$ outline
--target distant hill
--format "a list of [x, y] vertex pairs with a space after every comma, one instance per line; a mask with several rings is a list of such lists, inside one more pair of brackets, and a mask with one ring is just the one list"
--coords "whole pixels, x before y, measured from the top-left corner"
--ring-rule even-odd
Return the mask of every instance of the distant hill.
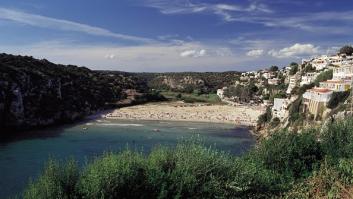
[[25, 56], [16, 56], [5, 54], [0, 54], [0, 129], [23, 129], [44, 126], [72, 121], [93, 113], [104, 108], [109, 104], [123, 99], [127, 96], [123, 91], [126, 89], [136, 89], [143, 93], [147, 89], [147, 83], [142, 81], [134, 75], [122, 72], [92, 71], [87, 68], [68, 65], [67, 66], [54, 64], [46, 60], [40, 60]]
[[191, 72], [169, 73], [139, 73], [135, 75], [142, 78], [146, 80], [150, 88], [162, 90], [169, 90], [181, 92], [191, 92], [197, 90], [207, 93], [212, 92], [216, 92], [217, 89], [226, 86], [228, 86], [235, 83], [235, 81], [239, 80], [241, 73], [234, 71], [227, 72]]

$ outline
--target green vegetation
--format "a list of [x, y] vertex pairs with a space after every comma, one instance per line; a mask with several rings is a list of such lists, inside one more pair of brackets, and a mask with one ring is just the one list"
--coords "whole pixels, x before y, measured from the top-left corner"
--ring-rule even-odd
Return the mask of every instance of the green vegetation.
[[294, 75], [298, 72], [299, 66], [297, 63], [293, 62], [290, 64], [291, 70], [289, 71], [289, 75]]
[[297, 125], [301, 123], [305, 118], [305, 114], [301, 114], [302, 106], [302, 96], [300, 96], [293, 102], [292, 102], [289, 108], [289, 121], [293, 124]]
[[181, 93], [169, 91], [163, 91], [165, 92], [161, 92], [160, 94], [169, 100], [173, 101], [174, 100], [181, 100], [187, 103], [195, 103], [199, 102], [204, 103], [208, 103], [217, 104], [222, 103], [220, 99], [217, 95], [213, 93], [209, 94], [205, 94], [191, 93], [192, 94], [186, 93]]
[[319, 86], [319, 83], [325, 81], [330, 80], [328, 79], [332, 79], [333, 75], [333, 70], [331, 69], [320, 73], [316, 78], [314, 82], [315, 86]]
[[0, 54], [0, 129], [2, 129], [0, 136], [4, 136], [4, 129], [18, 129], [20, 130], [74, 121], [102, 109], [107, 108], [126, 98], [125, 89], [134, 89], [141, 93], [148, 93], [147, 96], [141, 96], [138, 100], [143, 101], [151, 99], [155, 100], [159, 99], [157, 93], [150, 93], [146, 83], [130, 73], [118, 72], [96, 71], [89, 70], [88, 68], [69, 65], [60, 65], [52, 63], [46, 60], [39, 60], [32, 57], [24, 56], [16, 56], [5, 54]]
[[148, 82], [149, 88], [159, 90], [164, 90], [183, 93], [192, 93], [196, 91], [206, 94], [211, 93], [215, 93], [217, 89], [231, 85], [240, 78], [241, 72], [229, 71], [227, 72], [191, 72], [169, 73], [140, 73], [134, 74], [138, 77]]
[[269, 71], [275, 72], [278, 71], [279, 67], [278, 69], [278, 66], [271, 66], [269, 69]]
[[306, 65], [302, 72], [305, 73], [311, 72], [315, 72], [316, 70], [311, 64], [307, 64], [309, 65]]
[[350, 91], [346, 91], [344, 92], [334, 92], [332, 95], [332, 96], [327, 105], [327, 107], [332, 109], [336, 108], [339, 104], [344, 102], [348, 97], [350, 95]]
[[353, 47], [348, 45], [344, 46], [339, 50], [340, 55], [341, 54], [352, 55], [353, 53]]
[[227, 97], [237, 97], [239, 102], [248, 102], [252, 99], [253, 99], [256, 94], [259, 90], [257, 86], [252, 82], [251, 81], [249, 85], [241, 85], [231, 86], [226, 89], [225, 88], [224, 95]]
[[199, 141], [183, 142], [179, 144], [174, 148], [162, 147], [157, 147], [147, 156], [137, 152], [127, 150], [117, 154], [113, 153], [108, 153], [90, 162], [80, 171], [74, 161], [63, 164], [50, 160], [42, 174], [37, 180], [30, 183], [23, 194], [24, 198], [145, 198], [285, 198], [339, 198], [345, 195], [350, 197], [353, 193], [353, 118], [332, 123], [322, 130], [313, 128], [303, 130], [300, 134], [281, 130], [267, 139], [260, 142], [257, 147], [241, 157], [235, 157], [217, 150], [203, 146]]
[[257, 123], [258, 125], [262, 126], [271, 121], [272, 117], [272, 115], [271, 108], [269, 107], [267, 107], [266, 112], [259, 116]]

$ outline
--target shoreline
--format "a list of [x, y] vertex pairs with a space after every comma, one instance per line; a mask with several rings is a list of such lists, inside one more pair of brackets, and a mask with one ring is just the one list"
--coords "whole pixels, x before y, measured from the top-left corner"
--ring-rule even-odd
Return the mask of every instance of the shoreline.
[[240, 106], [218, 105], [213, 105], [205, 103], [198, 103], [192, 104], [180, 102], [163, 102], [161, 103], [150, 103], [115, 109], [106, 114], [102, 114], [102, 118], [108, 119], [131, 120], [139, 120], [162, 121], [194, 122], [219, 123], [232, 124], [239, 126], [254, 127], [256, 124], [258, 116], [264, 111], [258, 106]]

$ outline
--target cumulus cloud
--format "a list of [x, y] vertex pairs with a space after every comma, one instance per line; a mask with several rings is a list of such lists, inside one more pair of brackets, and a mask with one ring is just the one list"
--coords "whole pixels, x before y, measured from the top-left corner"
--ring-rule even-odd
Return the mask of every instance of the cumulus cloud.
[[301, 44], [297, 43], [292, 46], [284, 48], [279, 50], [275, 50], [273, 49], [268, 52], [268, 54], [274, 57], [279, 58], [286, 58], [304, 56], [313, 55], [318, 53], [319, 52], [319, 48], [314, 46], [313, 44]]
[[201, 57], [206, 56], [206, 50], [204, 49], [200, 49], [202, 50], [187, 50], [180, 53], [180, 56], [183, 57], [192, 57], [196, 58], [197, 57]]
[[253, 49], [255, 50], [251, 50], [246, 53], [247, 56], [254, 57], [258, 57], [262, 55], [263, 55], [264, 51], [265, 50], [259, 49]]

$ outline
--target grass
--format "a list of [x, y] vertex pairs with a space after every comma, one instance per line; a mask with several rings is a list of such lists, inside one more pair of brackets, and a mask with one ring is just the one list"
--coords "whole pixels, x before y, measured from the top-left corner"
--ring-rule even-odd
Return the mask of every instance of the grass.
[[205, 147], [200, 141], [194, 140], [181, 142], [174, 148], [160, 146], [156, 148], [148, 155], [143, 155], [139, 152], [128, 150], [118, 153], [107, 153], [86, 164], [82, 170], [77, 169], [77, 165], [73, 159], [64, 164], [51, 159], [47, 164], [46, 168], [39, 178], [29, 184], [23, 193], [23, 198], [163, 198], [352, 198], [353, 194], [353, 118], [347, 118], [346, 120], [334, 122], [322, 130], [314, 128], [303, 130], [300, 134], [282, 130], [260, 143], [249, 152], [241, 157], [236, 157], [213, 148]]

